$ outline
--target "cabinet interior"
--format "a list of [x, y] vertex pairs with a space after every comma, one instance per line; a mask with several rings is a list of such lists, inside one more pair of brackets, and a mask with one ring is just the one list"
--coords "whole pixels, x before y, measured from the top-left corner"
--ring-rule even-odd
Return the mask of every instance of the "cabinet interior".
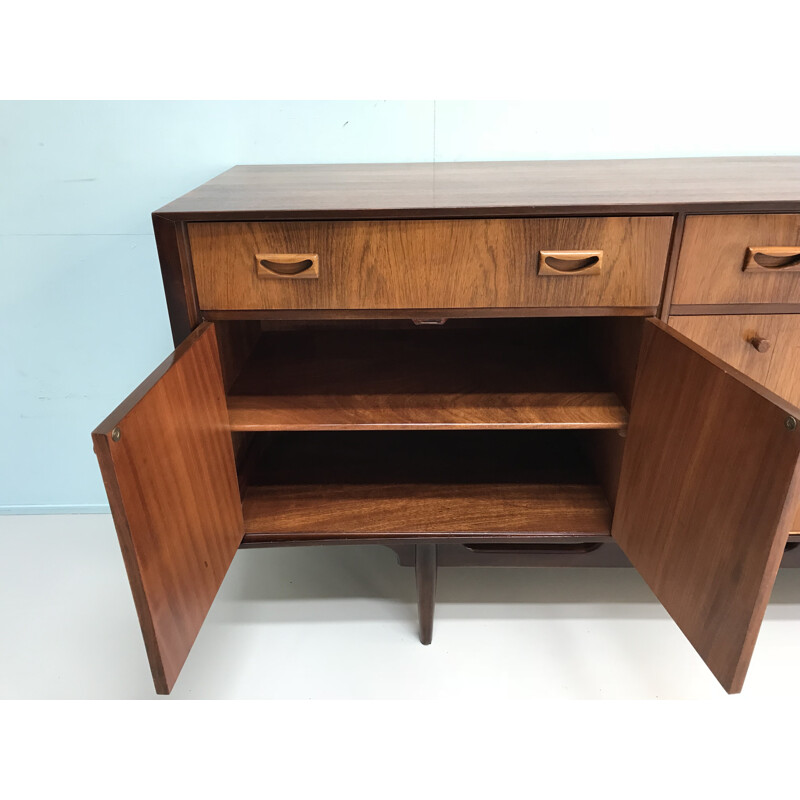
[[419, 325], [409, 320], [219, 322], [217, 329], [245, 519], [245, 543], [395, 538], [418, 534], [470, 540], [537, 536], [564, 543], [609, 537], [641, 330], [640, 318], [526, 318], [512, 319], [449, 320], [444, 324]]

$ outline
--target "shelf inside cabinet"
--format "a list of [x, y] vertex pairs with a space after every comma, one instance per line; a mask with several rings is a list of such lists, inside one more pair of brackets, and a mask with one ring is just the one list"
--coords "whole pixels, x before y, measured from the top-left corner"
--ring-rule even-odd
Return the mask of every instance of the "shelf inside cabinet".
[[615, 392], [606, 385], [588, 354], [592, 344], [567, 334], [570, 330], [554, 320], [532, 325], [488, 325], [481, 328], [401, 329], [322, 329], [264, 332], [228, 393], [228, 410], [233, 431], [475, 429], [623, 429], [627, 424], [628, 413]]
[[431, 534], [438, 538], [536, 535], [581, 539], [609, 536], [611, 512], [604, 492], [596, 482], [584, 450], [585, 435], [578, 432], [363, 432], [355, 433], [281, 433], [270, 437], [257, 464], [253, 467], [243, 497], [245, 543], [360, 538], [395, 538], [410, 534]]

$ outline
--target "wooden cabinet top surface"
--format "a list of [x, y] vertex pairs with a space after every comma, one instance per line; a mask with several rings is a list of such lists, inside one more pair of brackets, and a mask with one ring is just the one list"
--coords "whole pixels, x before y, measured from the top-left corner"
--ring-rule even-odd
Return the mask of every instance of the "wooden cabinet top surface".
[[155, 215], [176, 219], [265, 219], [364, 218], [636, 213], [669, 213], [680, 210], [796, 210], [800, 208], [800, 157], [771, 157], [690, 158], [611, 160], [321, 165], [264, 165], [236, 166], [156, 211]]

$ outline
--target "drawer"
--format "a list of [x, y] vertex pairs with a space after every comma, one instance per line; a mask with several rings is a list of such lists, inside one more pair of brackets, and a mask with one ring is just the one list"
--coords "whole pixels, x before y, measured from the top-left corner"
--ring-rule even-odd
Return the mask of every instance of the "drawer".
[[800, 315], [788, 314], [767, 315], [670, 316], [669, 325], [767, 388], [795, 405], [800, 406]]
[[671, 217], [606, 217], [582, 218], [288, 222], [231, 222], [189, 223], [188, 230], [200, 308], [207, 310], [337, 309], [427, 309], [557, 307], [561, 308], [632, 307], [649, 314], [659, 303], [672, 225]]
[[[786, 314], [769, 315], [739, 315], [671, 317], [668, 324], [674, 328], [767, 388], [795, 405], [800, 406], [800, 315]], [[800, 501], [791, 527], [791, 531], [800, 531]]]
[[687, 218], [672, 301], [673, 305], [708, 304], [800, 303], [800, 214], [758, 214], [754, 215], [694, 215]]

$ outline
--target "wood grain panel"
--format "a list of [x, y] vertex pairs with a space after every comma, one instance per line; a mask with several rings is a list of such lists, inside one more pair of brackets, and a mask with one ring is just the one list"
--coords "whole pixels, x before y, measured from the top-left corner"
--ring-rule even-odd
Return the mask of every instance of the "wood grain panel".
[[425, 394], [379, 394], [255, 396], [234, 396], [229, 398], [228, 407], [231, 429], [235, 431], [349, 430], [371, 429], [376, 430], [405, 429], [409, 430], [490, 429], [625, 429], [628, 414], [614, 393], [549, 393]]
[[[768, 389], [796, 406], [800, 406], [800, 315], [730, 315], [670, 317], [669, 325]], [[795, 501], [797, 507], [791, 527], [792, 531], [800, 531], [800, 495]], [[758, 341], [761, 351], [754, 346], [754, 341]], [[763, 350], [765, 343], [769, 345], [768, 349]]]
[[[800, 315], [727, 315], [670, 317], [669, 325], [768, 389], [796, 406], [800, 406]], [[760, 352], [753, 344], [758, 343], [763, 348], [768, 343], [768, 349]]]
[[587, 435], [586, 450], [587, 456], [593, 466], [598, 480], [613, 511], [616, 506], [622, 462], [624, 454], [626, 437], [614, 431], [597, 431]]
[[213, 325], [205, 323], [193, 331], [180, 347], [141, 386], [94, 431], [92, 436], [133, 593], [157, 692], [168, 693], [173, 686], [243, 536], [243, 522], [217, 344]]
[[610, 511], [600, 486], [531, 483], [503, 484], [341, 484], [254, 486], [249, 488], [244, 499], [245, 532], [310, 539], [391, 536], [400, 534], [485, 535], [489, 533], [557, 533], [572, 535], [607, 533], [610, 525]]
[[159, 210], [159, 214], [185, 219], [216, 218], [243, 219], [327, 218], [437, 216], [557, 215], [563, 213], [673, 213], [674, 209], [728, 206], [800, 206], [800, 157], [755, 157], [448, 163], [317, 165], [256, 165], [236, 166]]
[[233, 430], [260, 430], [512, 428], [624, 428], [628, 414], [613, 390], [613, 382], [602, 375], [587, 356], [601, 322], [545, 320], [514, 322], [489, 321], [478, 328], [416, 327], [407, 324], [404, 329], [318, 329], [264, 333], [261, 342], [233, 385], [228, 398], [230, 421]]
[[217, 322], [214, 326], [217, 338], [221, 366], [225, 391], [229, 391], [235, 380], [241, 373], [261, 336], [260, 322], [253, 320], [229, 320]]
[[273, 433], [260, 468], [255, 470], [243, 503], [247, 533], [268, 534], [275, 539], [311, 540], [389, 537], [393, 534], [439, 534], [443, 536], [532, 533], [585, 534], [608, 534], [611, 511], [583, 453], [583, 435], [578, 431], [540, 432], [524, 431], [368, 432]]
[[[655, 306], [659, 303], [672, 223], [671, 217], [610, 217], [596, 218], [358, 221], [332, 222], [194, 223], [188, 225], [200, 306], [210, 310], [307, 309], [395, 309], [517, 307]], [[319, 279], [312, 281], [263, 281], [256, 276], [255, 255], [261, 253], [315, 253], [319, 255]], [[559, 276], [536, 275], [540, 250], [603, 250], [602, 274]]]
[[[630, 306], [620, 307], [588, 306], [580, 308], [571, 307], [567, 308], [553, 307], [521, 308], [427, 309], [383, 309], [329, 310], [323, 309], [279, 310], [207, 310], [203, 312], [203, 318], [210, 321], [255, 320], [272, 322], [294, 320], [319, 321], [330, 320], [429, 320], [518, 318], [595, 317], [651, 317], [658, 313], [658, 306]], [[793, 312], [800, 313], [800, 305], [792, 307]], [[683, 306], [687, 309], [696, 308], [692, 306]], [[713, 310], [717, 307], [701, 307]]]
[[153, 214], [152, 218], [163, 283], [174, 344], [177, 347], [199, 323], [200, 317], [185, 223]]
[[800, 303], [800, 272], [773, 270], [744, 271], [749, 248], [769, 246], [797, 246], [800, 253], [800, 214], [734, 214], [726, 215], [689, 216], [686, 221], [672, 301], [673, 305], [703, 304]]
[[786, 420], [800, 412], [663, 323], [649, 320], [646, 325], [612, 530], [612, 535], [726, 690], [740, 692], [787, 538], [799, 478], [800, 430], [787, 428]]

